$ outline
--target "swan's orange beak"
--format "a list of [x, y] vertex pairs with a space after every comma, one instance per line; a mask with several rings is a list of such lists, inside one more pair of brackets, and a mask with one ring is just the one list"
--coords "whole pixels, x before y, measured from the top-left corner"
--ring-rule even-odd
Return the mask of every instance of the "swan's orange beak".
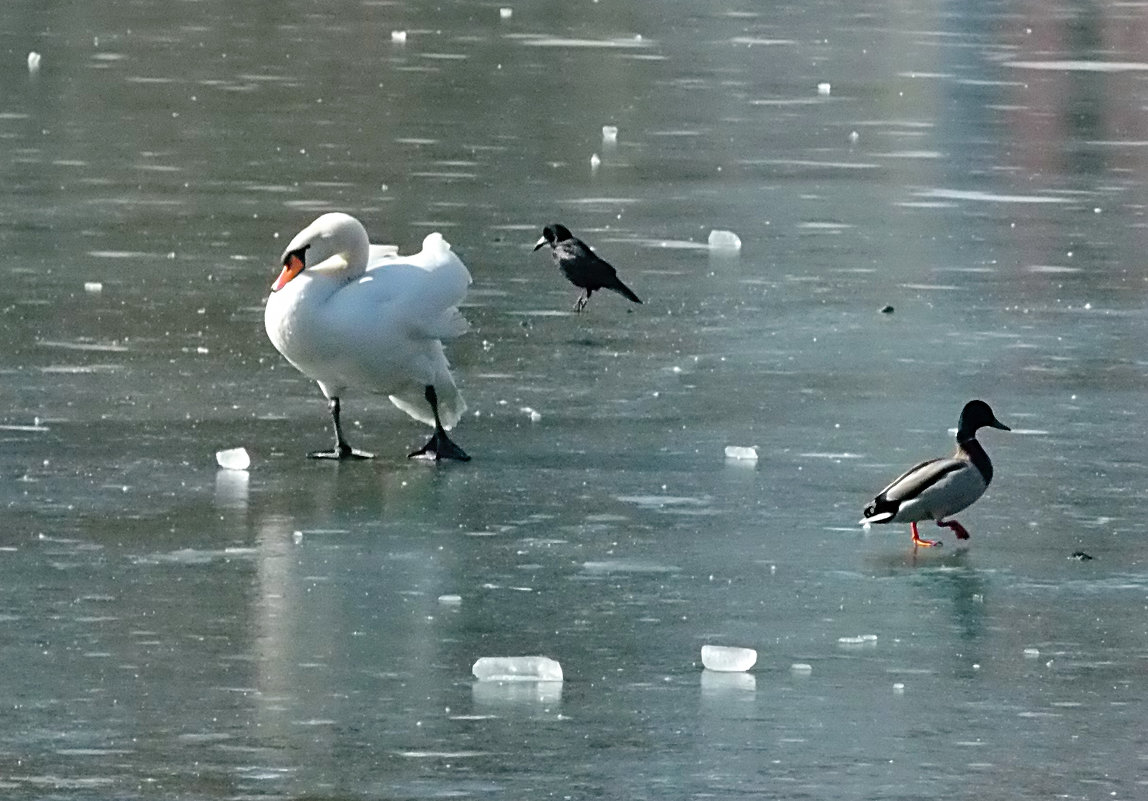
[[299, 256], [298, 252], [291, 252], [287, 257], [284, 263], [282, 271], [272, 286], [272, 292], [277, 292], [298, 275], [304, 269], [305, 265], [303, 259]]

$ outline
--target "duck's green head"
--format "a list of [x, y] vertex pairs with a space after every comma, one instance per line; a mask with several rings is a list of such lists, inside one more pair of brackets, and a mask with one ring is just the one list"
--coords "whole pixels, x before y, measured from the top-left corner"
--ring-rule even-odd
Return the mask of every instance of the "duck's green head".
[[996, 418], [990, 406], [982, 400], [971, 400], [964, 407], [961, 413], [958, 425], [957, 438], [959, 442], [967, 441], [975, 436], [977, 430], [983, 427], [991, 427], [1007, 431], [1011, 429]]

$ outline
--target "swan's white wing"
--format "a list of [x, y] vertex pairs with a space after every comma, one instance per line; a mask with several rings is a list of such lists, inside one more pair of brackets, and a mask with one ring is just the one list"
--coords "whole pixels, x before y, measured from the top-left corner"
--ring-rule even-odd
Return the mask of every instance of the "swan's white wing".
[[394, 245], [387, 245], [369, 244], [368, 269], [382, 259], [394, 257], [398, 255], [398, 247]]
[[397, 302], [402, 317], [416, 335], [434, 339], [450, 339], [463, 335], [470, 327], [457, 308], [465, 298], [471, 279], [470, 273], [440, 234], [432, 233], [425, 238], [421, 252], [407, 256], [384, 257], [372, 263], [356, 287], [361, 288], [379, 303]]

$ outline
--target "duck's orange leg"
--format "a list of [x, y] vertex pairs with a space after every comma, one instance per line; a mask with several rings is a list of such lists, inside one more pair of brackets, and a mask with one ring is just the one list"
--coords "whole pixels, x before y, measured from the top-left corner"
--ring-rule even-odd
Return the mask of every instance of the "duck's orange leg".
[[934, 540], [922, 539], [919, 535], [916, 522], [911, 522], [911, 529], [913, 537], [913, 543], [915, 547], [939, 547], [943, 544], [938, 540]]

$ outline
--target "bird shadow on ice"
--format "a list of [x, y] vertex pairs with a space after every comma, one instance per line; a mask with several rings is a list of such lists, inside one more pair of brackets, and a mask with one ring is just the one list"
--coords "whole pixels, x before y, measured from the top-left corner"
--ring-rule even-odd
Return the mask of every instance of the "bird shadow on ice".
[[970, 549], [967, 545], [952, 548], [947, 544], [940, 547], [927, 548], [908, 546], [898, 550], [868, 555], [865, 560], [871, 567], [889, 575], [898, 575], [905, 569], [956, 568], [967, 567]]

